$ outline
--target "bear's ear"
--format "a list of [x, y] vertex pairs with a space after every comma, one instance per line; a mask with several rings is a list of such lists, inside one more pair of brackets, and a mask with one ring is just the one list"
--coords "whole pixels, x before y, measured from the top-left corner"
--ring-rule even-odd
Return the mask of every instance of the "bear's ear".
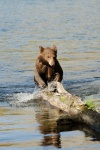
[[41, 54], [44, 50], [45, 49], [41, 46], [39, 46], [40, 52]]
[[56, 45], [53, 45], [52, 50], [57, 51], [57, 49]]

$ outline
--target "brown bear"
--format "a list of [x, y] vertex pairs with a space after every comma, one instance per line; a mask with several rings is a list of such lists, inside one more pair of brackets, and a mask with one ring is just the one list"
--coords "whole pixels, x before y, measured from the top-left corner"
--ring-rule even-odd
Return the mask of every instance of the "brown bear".
[[52, 48], [49, 47], [45, 48], [44, 49], [41, 45], [39, 48], [40, 48], [40, 53], [36, 61], [34, 76], [34, 80], [35, 82], [38, 86], [38, 87], [42, 88], [46, 87], [48, 82], [55, 81], [61, 82], [63, 78], [63, 71], [57, 59], [57, 49], [55, 45], [54, 44]]

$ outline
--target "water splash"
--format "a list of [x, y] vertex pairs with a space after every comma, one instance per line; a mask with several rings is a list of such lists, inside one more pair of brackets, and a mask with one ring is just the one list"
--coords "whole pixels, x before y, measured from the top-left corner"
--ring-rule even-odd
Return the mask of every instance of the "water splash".
[[28, 93], [16, 93], [18, 94], [13, 94], [13, 99], [20, 102], [27, 102], [33, 99], [34, 95], [33, 97], [34, 94]]
[[10, 106], [22, 107], [33, 106], [34, 102], [34, 101], [42, 99], [41, 98], [41, 93], [40, 89], [35, 88], [33, 93], [21, 93], [23, 92], [19, 93], [15, 93], [11, 95], [7, 95], [7, 102], [8, 102]]

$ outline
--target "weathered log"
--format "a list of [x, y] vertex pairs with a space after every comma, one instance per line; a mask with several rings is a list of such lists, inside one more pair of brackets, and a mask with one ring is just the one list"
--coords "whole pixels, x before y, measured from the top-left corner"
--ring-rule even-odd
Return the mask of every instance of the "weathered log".
[[[95, 110], [90, 109], [82, 100], [80, 97], [73, 95], [66, 91], [61, 83], [57, 82], [52, 82], [48, 84], [48, 87], [42, 90], [35, 90], [37, 91], [32, 93], [34, 94], [31, 94], [28, 99], [25, 99], [23, 98], [23, 100], [20, 99], [21, 95], [20, 95], [21, 93], [12, 98], [12, 99], [10, 98], [9, 102], [10, 106], [24, 107], [29, 106], [33, 106], [36, 101], [41, 105], [41, 103], [45, 102], [45, 104], [49, 103], [50, 105], [60, 110], [61, 110], [59, 116], [58, 115], [58, 120], [64, 120], [65, 122], [70, 119], [71, 121], [83, 123], [88, 125], [95, 129], [100, 131], [100, 113]], [[29, 95], [25, 96], [24, 97], [28, 97], [28, 96]], [[62, 110], [62, 114], [61, 112]]]
[[79, 122], [86, 124], [97, 130], [100, 130], [100, 113], [98, 113], [95, 109], [95, 111], [91, 109], [90, 110], [82, 100], [81, 98], [71, 94], [65, 90], [61, 83], [57, 82], [52, 82], [52, 84], [48, 85], [48, 89], [46, 89], [42, 90], [41, 95], [43, 100], [48, 101], [51, 105], [56, 107], [57, 108], [58, 108], [63, 111], [66, 115], [65, 115], [67, 119], [71, 119], [72, 121]]

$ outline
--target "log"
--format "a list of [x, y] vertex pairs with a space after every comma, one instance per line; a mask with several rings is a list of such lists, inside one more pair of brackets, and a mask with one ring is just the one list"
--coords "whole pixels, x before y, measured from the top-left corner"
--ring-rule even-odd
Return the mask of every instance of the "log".
[[44, 103], [47, 105], [49, 102], [49, 106], [52, 106], [61, 111], [57, 118], [59, 124], [59, 120], [63, 121], [63, 119], [66, 125], [66, 122], [70, 120], [73, 122], [77, 122], [82, 123], [89, 126], [97, 131], [99, 131], [100, 133], [100, 114], [98, 111], [90, 109], [82, 100], [80, 97], [73, 95], [65, 90], [63, 86], [60, 82], [52, 82], [47, 84], [49, 85], [44, 89], [36, 90], [36, 92], [34, 92], [28, 97], [29, 96], [27, 95], [23, 97], [27, 97], [29, 98], [27, 99], [22, 98], [24, 99], [22, 100], [20, 99], [21, 95], [19, 95], [22, 93], [19, 93], [19, 94], [14, 96], [11, 100], [11, 97], [9, 101], [10, 106], [22, 107], [33, 106], [35, 102], [39, 103], [40, 105]]
[[84, 103], [80, 97], [73, 95], [66, 91], [61, 83], [57, 82], [51, 82], [45, 90], [44, 88], [41, 92], [42, 99], [45, 101], [48, 101], [50, 104], [51, 105], [60, 110], [65, 114], [64, 116], [66, 119], [70, 119], [75, 122], [78, 122], [83, 123], [91, 127], [96, 130], [100, 131], [100, 113], [95, 110], [89, 109], [89, 107]]

